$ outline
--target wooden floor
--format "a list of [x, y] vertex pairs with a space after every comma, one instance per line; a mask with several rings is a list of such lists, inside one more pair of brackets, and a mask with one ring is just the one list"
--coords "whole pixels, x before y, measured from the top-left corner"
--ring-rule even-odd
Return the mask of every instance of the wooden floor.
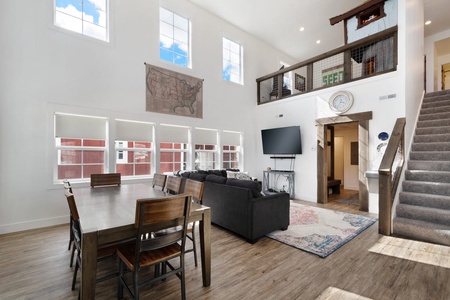
[[[442, 247], [393, 238], [386, 238], [378, 234], [377, 222], [361, 234], [326, 258], [321, 258], [317, 256], [291, 247], [265, 237], [252, 245], [244, 240], [216, 226], [212, 227], [212, 283], [210, 287], [204, 288], [201, 283], [201, 267], [194, 268], [192, 253], [187, 254], [187, 299], [352, 299], [450, 299], [450, 251], [448, 247]], [[69, 233], [68, 225], [53, 227], [5, 235], [0, 235], [0, 299], [77, 299], [77, 293], [70, 290], [72, 270], [69, 266], [70, 253], [67, 249]], [[179, 299], [179, 280], [175, 277], [143, 290], [142, 299]], [[115, 299], [117, 288], [115, 279], [97, 284], [96, 299]], [[365, 215], [369, 214], [357, 211], [355, 206], [332, 202], [324, 206], [307, 202], [298, 202]], [[420, 254], [413, 256], [413, 250]]]

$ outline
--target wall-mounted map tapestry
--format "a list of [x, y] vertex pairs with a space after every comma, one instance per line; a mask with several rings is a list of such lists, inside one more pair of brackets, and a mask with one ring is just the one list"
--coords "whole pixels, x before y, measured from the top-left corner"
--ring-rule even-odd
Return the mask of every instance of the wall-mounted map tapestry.
[[203, 102], [202, 90], [203, 80], [190, 76], [165, 69], [148, 64], [146, 64], [146, 111], [199, 118], [202, 118], [202, 111]]

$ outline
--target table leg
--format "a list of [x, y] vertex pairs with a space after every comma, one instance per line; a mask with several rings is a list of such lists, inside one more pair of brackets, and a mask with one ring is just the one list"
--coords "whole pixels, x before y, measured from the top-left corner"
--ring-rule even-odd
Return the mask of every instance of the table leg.
[[211, 282], [211, 214], [210, 209], [204, 210], [202, 219], [199, 223], [200, 235], [201, 257], [202, 269], [202, 274], [203, 286], [206, 287], [210, 286]]
[[98, 242], [97, 237], [97, 231], [89, 231], [83, 232], [81, 244], [82, 248], [81, 255], [81, 299], [94, 299], [95, 297], [96, 276], [97, 268], [97, 246]]

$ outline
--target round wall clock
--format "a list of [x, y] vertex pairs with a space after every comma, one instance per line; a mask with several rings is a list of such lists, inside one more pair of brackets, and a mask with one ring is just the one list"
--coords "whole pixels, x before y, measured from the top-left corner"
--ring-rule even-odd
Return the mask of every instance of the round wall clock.
[[330, 109], [334, 111], [336, 114], [340, 114], [344, 113], [350, 109], [352, 107], [354, 99], [352, 94], [350, 92], [346, 91], [339, 91], [335, 93], [330, 97], [329, 101], [329, 105]]

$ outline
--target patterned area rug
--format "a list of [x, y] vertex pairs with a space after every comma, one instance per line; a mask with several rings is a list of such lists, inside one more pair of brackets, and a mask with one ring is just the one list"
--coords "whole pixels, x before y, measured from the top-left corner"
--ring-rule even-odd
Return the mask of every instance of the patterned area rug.
[[332, 253], [348, 242], [377, 221], [376, 218], [362, 216], [326, 209], [294, 203], [291, 202], [290, 211], [290, 224], [288, 230], [284, 231], [276, 231], [266, 235], [273, 239], [294, 247], [317, 255], [324, 258]]

